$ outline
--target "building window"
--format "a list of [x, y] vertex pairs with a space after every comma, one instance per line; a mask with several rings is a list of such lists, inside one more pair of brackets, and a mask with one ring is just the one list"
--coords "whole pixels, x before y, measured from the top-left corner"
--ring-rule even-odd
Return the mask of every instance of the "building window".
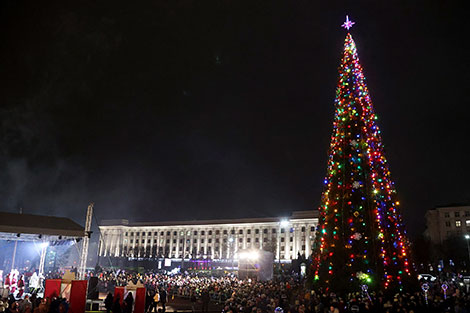
[[[446, 221], [446, 227], [450, 227], [450, 222], [448, 221]], [[468, 221], [467, 220], [467, 222], [468, 222]], [[467, 223], [467, 225], [468, 225], [468, 224]]]
[[218, 237], [217, 239], [216, 237], [216, 243], [219, 243], [220, 242]]
[[164, 234], [163, 230], [162, 232], [161, 230], [160, 235], [163, 236]]
[[125, 236], [128, 236], [128, 232], [127, 233], [126, 231]]
[[154, 243], [156, 244], [157, 243], [157, 239], [154, 239]]
[[302, 245], [302, 250], [305, 250], [305, 245]]
[[216, 235], [219, 235], [220, 234], [220, 230], [216, 230]]
[[314, 232], [315, 231], [315, 227], [312, 226], [310, 229], [311, 232]]
[[224, 230], [223, 233], [225, 236], [227, 234], [227, 230]]
[[465, 217], [469, 217], [470, 215], [470, 211], [465, 211]]
[[306, 228], [305, 230], [305, 227], [302, 227], [301, 230], [303, 232], [305, 232]]
[[193, 242], [195, 245], [197, 243], [197, 239], [194, 239]]
[[145, 239], [143, 239], [142, 238], [141, 243], [145, 243]]
[[460, 217], [460, 212], [454, 212], [454, 216], [456, 217]]
[[170, 236], [170, 231], [167, 231], [167, 236]]
[[225, 239], [224, 237], [223, 242], [226, 243], [227, 241], [226, 237]]
[[239, 231], [239, 234], [243, 234], [243, 230], [241, 228]]
[[136, 232], [136, 236], [140, 236], [140, 232]]
[[204, 239], [201, 239], [201, 243], [204, 243]]
[[281, 251], [284, 251], [285, 249], [285, 247], [283, 245], [281, 248]]
[[285, 238], [283, 237], [281, 237], [281, 242], [284, 242], [285, 240]]
[[247, 242], [250, 243], [251, 242], [251, 238], [247, 238]]
[[276, 229], [274, 228], [272, 228], [272, 233], [275, 234], [276, 233]]
[[170, 242], [169, 238], [168, 240], [167, 238], [166, 243], [169, 244]]
[[264, 237], [263, 242], [267, 242], [268, 241], [266, 237], [265, 239]]
[[205, 231], [201, 231], [201, 235], [205, 235]]
[[268, 229], [264, 229], [263, 232], [265, 234], [269, 233], [268, 232]]
[[212, 243], [212, 239], [210, 237], [208, 240], [208, 243]]
[[239, 238], [239, 242], [242, 243], [243, 242], [243, 238]]
[[174, 231], [173, 234], [175, 236], [177, 236], [177, 231]]
[[445, 218], [449, 218], [450, 216], [449, 212], [445, 212], [444, 215]]
[[209, 230], [208, 234], [211, 235], [212, 235], [212, 230]]
[[192, 233], [196, 236], [198, 233], [199, 232], [195, 231]]
[[132, 236], [134, 236], [134, 233], [132, 232], [129, 234]]
[[460, 220], [456, 220], [455, 222], [455, 226], [457, 227], [461, 227], [461, 221]]
[[469, 227], [470, 227], [470, 220], [466, 220], [466, 226]]
[[259, 234], [259, 229], [255, 229], [255, 234]]
[[149, 233], [146, 235], [151, 236], [151, 232], [147, 232]]
[[247, 232], [247, 234], [251, 234], [251, 229], [248, 229]]
[[130, 243], [132, 244], [133, 243], [133, 239], [130, 239]]
[[235, 230], [233, 228], [231, 231], [232, 236], [234, 233], [235, 235]]
[[290, 237], [290, 242], [293, 242], [293, 237]]
[[151, 243], [151, 239], [149, 239], [148, 238], [147, 243]]
[[257, 242], [259, 242], [259, 238], [255, 238], [255, 242], [259, 243]]
[[285, 229], [283, 228], [281, 228], [281, 233], [285, 233]]

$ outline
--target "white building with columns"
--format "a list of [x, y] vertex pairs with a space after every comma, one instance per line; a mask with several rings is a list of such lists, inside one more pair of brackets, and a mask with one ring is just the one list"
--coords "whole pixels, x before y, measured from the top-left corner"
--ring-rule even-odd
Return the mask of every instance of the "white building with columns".
[[261, 249], [273, 252], [275, 260], [286, 262], [297, 258], [298, 254], [308, 257], [311, 253], [315, 235], [315, 230], [318, 223], [318, 211], [294, 211], [289, 218], [259, 218], [164, 222], [149, 223], [145, 222], [131, 223], [127, 220], [104, 220], [99, 228], [101, 233], [99, 255], [105, 257], [114, 257], [132, 259], [156, 259], [160, 258], [179, 259], [200, 259], [223, 260], [236, 259], [238, 251], [244, 249]]

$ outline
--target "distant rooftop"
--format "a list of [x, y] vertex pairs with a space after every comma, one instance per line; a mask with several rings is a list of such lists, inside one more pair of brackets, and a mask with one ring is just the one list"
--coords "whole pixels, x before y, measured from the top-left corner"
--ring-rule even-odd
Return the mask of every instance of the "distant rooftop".
[[434, 207], [437, 208], [444, 208], [461, 207], [469, 207], [470, 205], [470, 203], [449, 203], [451, 204], [438, 205]]
[[226, 219], [200, 220], [173, 221], [159, 222], [130, 222], [125, 219], [116, 219], [102, 220], [100, 226], [139, 226], [143, 227], [148, 226], [162, 226], [197, 225], [231, 224], [256, 223], [261, 223], [278, 222], [284, 218], [287, 218], [292, 220], [297, 219], [318, 218], [318, 210], [308, 210], [306, 211], [296, 211], [292, 212], [291, 216], [287, 217], [266, 217], [248, 218]]

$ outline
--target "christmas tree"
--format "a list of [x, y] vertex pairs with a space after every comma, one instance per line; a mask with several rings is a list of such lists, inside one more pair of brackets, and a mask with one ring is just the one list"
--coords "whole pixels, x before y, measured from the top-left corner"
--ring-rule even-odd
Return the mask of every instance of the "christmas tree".
[[[319, 210], [320, 216], [313, 260], [314, 283], [335, 292], [358, 291], [363, 285], [378, 289], [399, 290], [410, 276], [409, 245], [403, 225], [395, 188], [390, 176], [389, 166], [386, 160], [380, 132], [363, 72], [352, 36], [348, 33], [345, 40], [343, 57], [339, 69], [339, 80], [336, 91], [335, 111], [327, 171]], [[343, 26], [349, 30], [354, 23], [347, 18]]]

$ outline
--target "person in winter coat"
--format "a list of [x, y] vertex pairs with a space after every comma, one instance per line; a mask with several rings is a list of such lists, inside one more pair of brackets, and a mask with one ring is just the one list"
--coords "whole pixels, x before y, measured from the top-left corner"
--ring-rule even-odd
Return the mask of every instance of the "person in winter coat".
[[107, 297], [106, 297], [104, 302], [106, 310], [107, 313], [110, 313], [112, 309], [113, 305], [113, 295], [110, 293], [108, 293]]
[[112, 311], [114, 313], [122, 313], [121, 305], [120, 300], [120, 296], [121, 295], [117, 294], [113, 304]]
[[133, 296], [131, 292], [129, 292], [127, 296], [124, 301], [125, 301], [125, 306], [124, 313], [132, 313], [133, 309], [133, 303], [134, 301]]

